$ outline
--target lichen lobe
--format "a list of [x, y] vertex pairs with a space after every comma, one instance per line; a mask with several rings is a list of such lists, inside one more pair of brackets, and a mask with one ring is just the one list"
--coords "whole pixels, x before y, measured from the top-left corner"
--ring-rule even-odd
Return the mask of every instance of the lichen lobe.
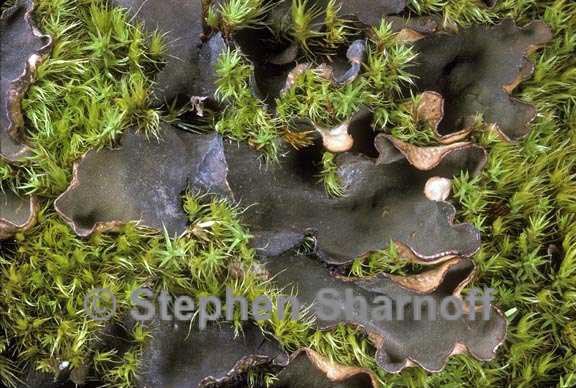
[[[427, 276], [419, 275], [417, 284], [413, 282], [400, 282], [386, 274], [381, 274], [371, 278], [340, 278], [334, 276], [316, 259], [288, 252], [277, 257], [267, 259], [265, 265], [278, 286], [287, 290], [298, 290], [299, 302], [304, 306], [312, 306], [312, 311], [316, 311], [318, 329], [327, 330], [341, 323], [358, 327], [365, 331], [377, 348], [375, 357], [379, 366], [389, 372], [396, 373], [411, 365], [418, 365], [429, 371], [435, 372], [443, 369], [450, 356], [465, 349], [476, 358], [486, 360], [494, 358], [496, 349], [504, 342], [507, 325], [506, 320], [497, 308], [487, 305], [487, 317], [476, 308], [465, 304], [465, 311], [475, 310], [475, 316], [464, 314], [452, 320], [440, 313], [440, 308], [433, 310], [427, 302], [419, 309], [415, 303], [407, 305], [400, 301], [412, 300], [416, 297], [431, 299], [436, 306], [440, 306], [445, 298], [460, 298], [459, 293], [469, 283], [475, 267], [470, 260], [453, 260], [434, 270]], [[366, 311], [359, 303], [354, 304], [352, 310], [342, 308], [334, 310], [334, 303], [346, 307], [346, 292], [368, 302]], [[330, 304], [325, 304], [319, 297], [318, 290], [331, 290]], [[377, 298], [386, 298], [387, 302]]]
[[32, 21], [32, 16], [35, 5], [33, 1], [18, 0], [14, 6], [5, 10], [0, 17], [0, 155], [10, 161], [18, 161], [27, 155], [29, 149], [23, 142], [24, 138], [22, 131], [24, 120], [21, 108], [22, 98], [33, 81], [37, 68], [41, 62], [48, 54], [51, 48], [52, 42], [50, 37], [39, 32]]
[[526, 55], [550, 40], [552, 36], [549, 28], [541, 22], [536, 21], [522, 28], [517, 27], [512, 21], [507, 19], [495, 26], [474, 26], [455, 33], [437, 32], [415, 42], [414, 47], [419, 54], [412, 71], [416, 78], [416, 92], [433, 91], [440, 93], [445, 100], [444, 115], [437, 129], [441, 136], [469, 129], [476, 115], [481, 114], [486, 123], [495, 125], [506, 139], [515, 140], [525, 137], [529, 130], [528, 125], [536, 115], [535, 108], [510, 96], [510, 85], [517, 85], [522, 78], [526, 78], [532, 67], [526, 66]]
[[142, 226], [165, 230], [171, 235], [180, 235], [186, 230], [187, 217], [182, 207], [181, 195], [187, 190], [220, 193], [228, 191], [225, 179], [225, 164], [222, 152], [222, 139], [216, 135], [194, 135], [163, 123], [160, 139], [149, 139], [143, 134], [131, 129], [122, 136], [119, 148], [92, 151], [85, 155], [75, 166], [73, 180], [70, 186], [55, 202], [55, 208], [80, 236], [86, 236], [96, 231], [115, 229], [120, 225], [130, 222], [138, 222]]

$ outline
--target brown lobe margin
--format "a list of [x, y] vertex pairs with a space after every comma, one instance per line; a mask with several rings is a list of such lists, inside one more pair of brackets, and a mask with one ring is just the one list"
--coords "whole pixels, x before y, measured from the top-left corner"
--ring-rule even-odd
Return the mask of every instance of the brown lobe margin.
[[438, 132], [438, 128], [445, 115], [445, 101], [443, 97], [440, 93], [433, 91], [425, 91], [420, 94], [420, 101], [415, 111], [417, 120], [426, 122], [430, 125], [434, 134], [442, 144], [450, 144], [464, 139], [472, 132], [473, 127], [469, 125], [459, 131], [443, 135]]
[[[411, 357], [407, 357], [402, 366], [397, 370], [389, 373], [398, 374], [406, 368], [416, 366], [416, 365], [429, 372], [434, 373], [442, 371], [446, 366], [451, 356], [459, 354], [470, 354], [475, 358], [481, 361], [488, 361], [494, 358], [497, 350], [504, 342], [508, 329], [508, 322], [505, 316], [498, 307], [492, 305], [493, 311], [501, 317], [505, 325], [502, 335], [497, 339], [497, 343], [492, 350], [493, 357], [489, 358], [484, 358], [470, 350], [462, 342], [456, 342], [453, 346], [451, 351], [443, 358], [442, 365], [438, 370], [429, 369], [421, 365]], [[416, 289], [397, 281], [398, 277], [387, 274], [382, 274], [395, 282], [400, 287], [420, 293], [427, 293], [434, 292], [442, 283], [449, 269], [459, 263], [462, 260], [457, 258], [445, 263], [443, 266], [421, 274], [431, 273], [433, 280], [438, 283], [434, 285], [432, 281], [428, 285], [429, 291], [423, 292], [416, 287]], [[377, 352], [385, 346], [385, 338], [371, 331], [362, 325], [356, 323], [355, 326], [363, 330], [377, 349]], [[454, 296], [464, 301], [461, 295], [462, 290], [470, 283], [477, 274], [476, 265], [471, 261], [474, 266], [466, 278], [461, 281], [452, 294]], [[333, 326], [328, 326], [321, 329], [328, 329]], [[464, 302], [464, 307], [468, 307]]]
[[406, 276], [390, 275], [391, 280], [405, 288], [421, 294], [426, 294], [436, 290], [450, 268], [459, 262], [459, 258], [455, 256], [449, 256], [442, 259], [442, 264], [437, 267], [419, 274]]
[[[8, 91], [7, 111], [7, 115], [9, 123], [8, 133], [15, 141], [21, 141], [23, 137], [19, 130], [24, 126], [24, 119], [22, 111], [21, 102], [26, 92], [35, 79], [37, 68], [48, 56], [52, 47], [53, 41], [51, 36], [41, 33], [35, 25], [33, 19], [33, 12], [36, 7], [36, 1], [30, 1], [29, 6], [24, 16], [25, 20], [32, 31], [32, 35], [48, 42], [36, 52], [27, 58], [25, 68], [21, 75], [10, 83], [10, 87]], [[5, 13], [11, 11], [8, 7], [1, 16], [5, 16]]]
[[449, 155], [453, 152], [470, 148], [475, 148], [483, 151], [484, 155], [483, 160], [478, 168], [479, 171], [484, 166], [487, 156], [485, 150], [481, 147], [469, 142], [461, 142], [450, 144], [427, 147], [419, 147], [395, 138], [390, 135], [381, 134], [376, 137], [384, 137], [390, 141], [398, 151], [402, 153], [411, 165], [421, 171], [428, 171], [436, 167]]
[[372, 384], [372, 388], [380, 387], [379, 380], [373, 372], [365, 368], [345, 366], [338, 364], [327, 359], [309, 348], [303, 348], [298, 350], [291, 355], [291, 360], [293, 360], [302, 353], [305, 353], [307, 357], [317, 369], [324, 373], [331, 382], [340, 382], [360, 374], [364, 374], [369, 376]]
[[4, 218], [0, 218], [0, 240], [4, 240], [8, 239], [12, 237], [17, 233], [22, 231], [26, 231], [33, 227], [36, 223], [39, 210], [39, 202], [37, 198], [32, 195], [29, 199], [29, 208], [30, 214], [27, 220], [22, 224], [18, 225]]
[[[502, 89], [506, 92], [513, 103], [519, 105], [524, 105], [525, 108], [530, 111], [529, 116], [525, 124], [524, 129], [534, 120], [537, 114], [536, 108], [532, 105], [511, 96], [512, 91], [522, 82], [529, 78], [534, 72], [536, 66], [526, 57], [538, 49], [544, 47], [553, 37], [552, 31], [547, 25], [540, 21], [533, 21], [520, 29], [520, 31], [525, 31], [531, 28], [535, 28], [535, 43], [527, 46], [523, 53], [524, 64], [519, 70], [516, 78], [506, 85], [502, 85]], [[440, 97], [442, 106], [442, 117], [438, 120], [430, 120], [429, 122], [432, 127], [433, 131], [441, 143], [447, 144], [464, 139], [468, 134], [472, 132], [473, 128], [467, 125], [464, 129], [445, 135], [440, 135], [437, 130], [439, 124], [443, 118], [444, 114], [444, 99], [439, 93], [431, 91], [425, 91], [421, 94], [430, 94], [430, 100], [424, 102], [424, 104], [437, 104]], [[494, 123], [487, 123], [491, 126], [490, 130], [495, 131], [500, 139], [510, 143], [514, 141], [509, 137]], [[426, 36], [406, 27], [404, 34], [410, 36], [423, 35], [414, 40], [418, 40]], [[438, 111], [439, 107], [422, 107], [429, 110], [434, 109]], [[505, 22], [503, 19], [497, 26]], [[517, 139], [518, 140], [528, 135], [527, 134]]]
[[[397, 240], [392, 241], [396, 246], [401, 257], [415, 263], [426, 265], [434, 265], [451, 259], [457, 256], [464, 257], [469, 257], [475, 254], [480, 248], [479, 246], [471, 252], [445, 251], [431, 256], [427, 256], [418, 252], [403, 241]], [[484, 166], [487, 161], [487, 153], [485, 149], [472, 143], [465, 142], [435, 147], [441, 149], [440, 156], [432, 160], [432, 163], [426, 163], [425, 167], [428, 169], [434, 168], [453, 152], [464, 149], [471, 148], [482, 150], [483, 154], [482, 159], [475, 171], [474, 174], [478, 173]], [[379, 144], [382, 139], [389, 141], [397, 150], [401, 152], [411, 165], [418, 169], [407, 155], [399, 146], [401, 144], [411, 147], [412, 153], [426, 153], [426, 147], [417, 147], [401, 141], [385, 134], [380, 134], [375, 137], [374, 143], [377, 150], [381, 152]], [[474, 229], [473, 225], [468, 223], [454, 224], [456, 209], [449, 201], [438, 201], [448, 207], [447, 219], [450, 226], [457, 228], [469, 228], [475, 231], [478, 240], [480, 240], [479, 232]], [[323, 261], [330, 263], [334, 263], [329, 257], [325, 257], [321, 254]], [[343, 264], [350, 263], [356, 259], [351, 259], [344, 262], [338, 262], [338, 264]], [[356, 256], [361, 257], [369, 254], [373, 251], [368, 251]]]

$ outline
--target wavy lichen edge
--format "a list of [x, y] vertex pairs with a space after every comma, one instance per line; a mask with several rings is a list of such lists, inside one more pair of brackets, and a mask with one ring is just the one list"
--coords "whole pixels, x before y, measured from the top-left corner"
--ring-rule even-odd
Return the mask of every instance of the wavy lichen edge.
[[[8, 126], [5, 130], [15, 141], [22, 141], [22, 135], [21, 130], [24, 125], [24, 118], [21, 105], [23, 97], [31, 85], [34, 81], [38, 66], [47, 58], [51, 50], [53, 42], [52, 37], [41, 32], [36, 26], [33, 20], [33, 13], [36, 8], [36, 1], [32, 0], [20, 1], [10, 8], [6, 9], [2, 14], [1, 18], [6, 18], [8, 14], [15, 11], [16, 7], [25, 5], [27, 8], [24, 17], [34, 37], [46, 42], [43, 46], [27, 58], [23, 72], [15, 79], [10, 81], [9, 91], [1, 91], [7, 95], [5, 109]], [[16, 162], [27, 153], [29, 147], [23, 144], [21, 150], [14, 154], [10, 155], [1, 154], [1, 157], [11, 162]]]

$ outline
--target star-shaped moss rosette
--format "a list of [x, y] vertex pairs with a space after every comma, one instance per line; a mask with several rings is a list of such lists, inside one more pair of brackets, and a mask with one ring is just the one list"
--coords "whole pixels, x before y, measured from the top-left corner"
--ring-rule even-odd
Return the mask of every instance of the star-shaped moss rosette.
[[551, 33], [548, 27], [540, 22], [533, 22], [522, 28], [517, 27], [511, 20], [505, 20], [496, 26], [474, 26], [455, 33], [438, 32], [424, 37], [416, 41], [414, 47], [419, 54], [411, 71], [416, 77], [415, 90], [419, 92], [432, 91], [439, 93], [445, 101], [444, 114], [437, 127], [439, 135], [464, 135], [469, 132], [476, 116], [481, 114], [485, 123], [494, 125], [504, 138], [510, 140], [517, 140], [525, 136], [529, 130], [528, 124], [533, 120], [536, 114], [535, 108], [510, 96], [511, 91], [523, 80], [532, 74], [533, 66], [525, 57], [536, 48], [543, 45], [551, 39]]
[[21, 132], [24, 122], [21, 106], [22, 99], [28, 88], [33, 81], [38, 65], [49, 53], [52, 41], [49, 36], [41, 34], [33, 22], [34, 1], [28, 0], [18, 0], [13, 6], [5, 10], [0, 17], [0, 152], [0, 156], [10, 161], [17, 161], [26, 155], [28, 148], [23, 142], [23, 136]]
[[182, 233], [186, 230], [187, 218], [182, 206], [181, 195], [187, 190], [204, 190], [218, 193], [227, 190], [225, 185], [226, 169], [221, 138], [215, 134], [197, 135], [163, 124], [160, 139], [148, 138], [141, 132], [129, 131], [124, 134], [117, 148], [89, 152], [75, 165], [73, 181], [70, 186], [55, 202], [55, 208], [80, 236], [86, 236], [96, 231], [110, 230], [129, 222], [138, 222], [143, 226], [166, 230], [171, 236]]
[[362, 368], [343, 366], [331, 362], [312, 350], [305, 348], [299, 350], [290, 356], [290, 364], [277, 375], [277, 381], [272, 384], [272, 388], [298, 388], [302, 387], [325, 388], [378, 388], [379, 384], [374, 374], [370, 371]]
[[214, 35], [208, 39], [204, 35], [205, 0], [112, 0], [111, 4], [126, 9], [133, 19], [143, 24], [147, 32], [151, 33], [156, 32], [161, 35], [167, 47], [167, 51], [165, 56], [166, 62], [162, 70], [156, 76], [155, 96], [162, 102], [169, 102], [178, 97], [212, 97], [215, 91], [213, 67], [220, 53], [226, 46], [220, 34]]
[[38, 210], [38, 203], [35, 197], [20, 195], [5, 187], [6, 188], [0, 189], [0, 240], [5, 240], [11, 238], [18, 232], [27, 230], [35, 224]]
[[347, 46], [343, 46], [340, 51], [330, 58], [325, 58], [327, 61], [317, 66], [311, 63], [306, 62], [297, 64], [294, 57], [290, 62], [280, 65], [255, 59], [252, 63], [254, 68], [253, 85], [254, 93], [257, 97], [271, 105], [275, 105], [279, 97], [295, 85], [298, 77], [308, 70], [313, 69], [323, 78], [332, 82], [335, 87], [342, 87], [355, 81], [362, 72], [362, 64], [365, 58], [366, 46], [366, 40], [359, 39], [352, 42]]
[[[336, 84], [340, 86], [352, 83], [359, 75], [362, 69], [362, 64], [365, 58], [366, 45], [366, 41], [362, 40], [354, 40], [346, 49], [345, 54], [335, 56], [330, 64], [325, 63], [320, 65], [320, 69], [324, 67], [323, 71], [326, 77], [332, 80]], [[289, 79], [285, 88], [290, 86]], [[295, 76], [289, 77], [287, 78], [295, 78]], [[310, 67], [312, 65], [306, 65]]]
[[[312, 315], [317, 317], [317, 327], [324, 331], [340, 324], [348, 324], [363, 329], [377, 348], [375, 357], [377, 364], [388, 372], [398, 372], [409, 366], [416, 365], [433, 372], [442, 370], [451, 355], [467, 352], [479, 360], [489, 360], [495, 357], [496, 350], [505, 338], [507, 323], [501, 312], [494, 307], [487, 305], [468, 306], [463, 304], [462, 314], [457, 315], [454, 310], [449, 310], [450, 317], [440, 312], [443, 299], [450, 298], [462, 301], [459, 294], [472, 278], [475, 264], [469, 259], [459, 259], [448, 261], [436, 269], [413, 278], [398, 279], [382, 273], [372, 278], [342, 278], [331, 275], [325, 265], [316, 259], [288, 252], [267, 260], [265, 265], [277, 286], [285, 288], [288, 293], [294, 292], [302, 306], [311, 306]], [[330, 290], [329, 305], [321, 301], [319, 290]], [[364, 308], [360, 302], [346, 303], [347, 293], [353, 297], [361, 298], [367, 302]], [[415, 297], [427, 301], [418, 306]]]
[[478, 232], [469, 224], [452, 224], [455, 210], [450, 203], [428, 199], [424, 190], [430, 178], [439, 177], [450, 179], [464, 171], [475, 174], [485, 162], [485, 150], [468, 143], [425, 148], [416, 147], [382, 135], [375, 141], [380, 153], [379, 158], [371, 158], [358, 153], [343, 153], [336, 157], [337, 172], [343, 188], [343, 195], [337, 198], [331, 197], [318, 180], [319, 164], [323, 154], [322, 146], [318, 145], [297, 151], [290, 150], [282, 154], [278, 163], [264, 165], [256, 152], [241, 144], [227, 142], [225, 151], [228, 167], [228, 182], [235, 200], [247, 208], [241, 217], [254, 236], [254, 245], [263, 254], [278, 254], [309, 232], [316, 237], [316, 252], [328, 262], [341, 265], [371, 251], [385, 249], [391, 240], [405, 248], [416, 261], [435, 262], [449, 255], [470, 256], [479, 249], [480, 239]]

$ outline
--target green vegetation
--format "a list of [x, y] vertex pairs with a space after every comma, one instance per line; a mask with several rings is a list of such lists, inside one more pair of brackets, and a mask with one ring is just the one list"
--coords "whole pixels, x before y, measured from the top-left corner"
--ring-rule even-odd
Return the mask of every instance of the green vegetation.
[[[17, 235], [18, 247], [9, 252], [10, 260], [2, 259], [0, 263], [0, 277], [2, 284], [0, 295], [1, 329], [5, 334], [0, 345], [13, 347], [11, 351], [20, 363], [33, 361], [37, 369], [52, 374], [61, 361], [67, 360], [74, 368], [90, 367], [103, 372], [101, 379], [115, 387], [131, 385], [138, 367], [138, 355], [147, 336], [146, 331], [138, 325], [134, 330], [132, 347], [127, 353], [119, 354], [112, 350], [92, 352], [106, 323], [90, 319], [84, 310], [84, 297], [93, 289], [109, 289], [116, 297], [118, 319], [131, 308], [130, 294], [135, 290], [143, 287], [192, 295], [225, 295], [226, 286], [232, 288], [235, 293], [253, 299], [262, 294], [274, 294], [270, 286], [255, 275], [253, 253], [248, 246], [249, 235], [238, 223], [237, 210], [223, 201], [187, 195], [184, 200], [184, 207], [189, 216], [191, 225], [188, 234], [174, 239], [130, 225], [124, 226], [119, 234], [97, 235], [86, 241], [78, 239], [70, 228], [48, 209], [42, 211], [38, 225], [25, 236]], [[10, 375], [13, 366], [2, 358], [2, 375]], [[293, 331], [293, 327], [279, 328], [275, 331], [281, 339]]]
[[336, 197], [342, 196], [343, 190], [341, 186], [339, 177], [337, 173], [337, 166], [334, 160], [335, 156], [333, 153], [327, 151], [323, 153], [322, 162], [322, 169], [320, 175], [320, 179], [323, 184], [326, 191], [329, 195]]
[[278, 136], [278, 123], [268, 111], [262, 101], [255, 97], [250, 84], [250, 80], [253, 68], [243, 56], [239, 50], [229, 50], [221, 55], [216, 67], [216, 73], [218, 77], [216, 95], [217, 99], [226, 104], [224, 111], [219, 118], [215, 126], [216, 131], [234, 140], [245, 141], [257, 149], [262, 150], [268, 158], [273, 159], [277, 158]]
[[383, 22], [378, 28], [373, 29], [373, 34], [369, 41], [365, 71], [352, 82], [347, 85], [340, 87], [333, 84], [323, 68], [309, 67], [295, 77], [294, 84], [283, 93], [277, 101], [277, 113], [280, 120], [287, 123], [294, 117], [306, 119], [320, 127], [332, 127], [339, 124], [348, 119], [363, 106], [369, 107], [375, 111], [378, 120], [376, 125], [384, 126], [391, 121], [390, 115], [396, 106], [394, 101], [398, 99], [403, 84], [411, 82], [407, 69], [407, 65], [414, 57], [414, 53], [410, 47], [395, 41], [389, 25]]
[[222, 30], [227, 36], [236, 31], [241, 29], [253, 27], [260, 24], [262, 18], [269, 8], [263, 0], [225, 0], [209, 7], [206, 17], [207, 24], [213, 28]]
[[311, 54], [311, 51], [309, 41], [323, 35], [317, 30], [318, 26], [315, 25], [315, 21], [322, 13], [321, 9], [307, 0], [293, 0], [291, 10], [291, 27], [290, 34], [300, 46], [309, 53]]
[[[396, 104], [402, 85], [411, 81], [406, 68], [414, 56], [411, 48], [395, 41], [388, 25], [384, 23], [375, 30], [369, 44], [366, 71], [349, 84], [341, 87], [334, 84], [330, 76], [326, 76], [326, 67], [308, 66], [299, 73], [294, 75], [294, 83], [283, 91], [281, 95], [275, 102], [276, 116], [271, 115], [262, 102], [254, 96], [250, 78], [253, 70], [247, 59], [237, 50], [230, 50], [222, 55], [217, 66], [218, 84], [217, 98], [221, 101], [227, 103], [224, 113], [219, 117], [216, 126], [217, 131], [233, 139], [246, 141], [258, 149], [262, 149], [271, 159], [275, 159], [278, 148], [278, 141], [282, 138], [297, 148], [310, 143], [310, 136], [314, 126], [330, 128], [348, 119], [363, 106], [369, 107], [376, 112], [378, 126], [399, 121], [395, 114]], [[301, 122], [310, 123], [304, 132], [295, 122], [295, 117]]]
[[88, 150], [109, 145], [130, 125], [136, 125], [152, 135], [157, 131], [160, 113], [149, 106], [150, 81], [148, 77], [157, 68], [163, 49], [158, 37], [153, 38], [149, 47], [141, 28], [129, 26], [122, 10], [105, 8], [102, 1], [57, 0], [39, 2], [38, 14], [43, 30], [54, 38], [54, 46], [50, 59], [38, 68], [38, 81], [31, 87], [22, 105], [29, 125], [28, 140], [33, 146], [34, 154], [19, 178], [20, 185], [24, 190], [51, 197], [58, 195], [66, 188], [71, 176], [71, 164]]
[[[40, 0], [38, 19], [43, 30], [56, 37], [52, 56], [39, 68], [38, 79], [24, 101], [29, 141], [35, 152], [22, 168], [11, 167], [0, 160], [0, 184], [14, 185], [45, 198], [38, 226], [1, 249], [0, 266], [0, 382], [12, 386], [25, 365], [52, 373], [62, 359], [76, 367], [91, 366], [102, 380], [115, 387], [131, 387], [147, 332], [138, 325], [132, 333], [133, 346], [127, 353], [91, 352], [103, 323], [89, 320], [83, 313], [82, 298], [90, 288], [107, 287], [122, 296], [141, 286], [199, 295], [222, 293], [227, 285], [252, 299], [261, 294], [277, 295], [271, 284], [259, 278], [258, 265], [248, 244], [249, 232], [238, 223], [238, 209], [221, 201], [186, 194], [184, 202], [191, 224], [187, 234], [177, 239], [127, 224], [118, 234], [96, 235], [89, 239], [79, 239], [53, 211], [52, 202], [69, 184], [73, 162], [88, 150], [109, 145], [132, 124], [154, 136], [162, 113], [149, 105], [150, 80], [165, 50], [160, 34], [147, 41], [140, 27], [129, 25], [122, 11], [109, 9], [101, 0]], [[481, 177], [460, 176], [454, 184], [454, 201], [458, 207], [458, 220], [473, 222], [482, 232], [483, 246], [474, 258], [479, 268], [474, 286], [488, 286], [497, 289], [497, 302], [510, 321], [508, 340], [492, 362], [480, 362], [464, 355], [452, 358], [444, 372], [431, 375], [416, 367], [395, 375], [377, 371], [385, 387], [495, 386], [542, 386], [573, 387], [576, 381], [576, 137], [576, 3], [566, 0], [504, 0], [491, 10], [474, 0], [409, 0], [409, 7], [418, 14], [443, 13], [446, 26], [495, 23], [509, 16], [521, 24], [541, 18], [552, 28], [555, 38], [545, 49], [531, 56], [537, 66], [533, 78], [523, 83], [516, 96], [537, 106], [539, 113], [529, 137], [517, 144], [504, 143], [487, 132], [474, 134], [475, 140], [489, 149], [489, 161]], [[340, 124], [364, 104], [375, 111], [378, 126], [416, 144], [435, 143], [434, 134], [414, 120], [413, 109], [417, 97], [399, 95], [400, 85], [411, 81], [405, 67], [414, 54], [408, 46], [396, 42], [387, 24], [380, 25], [370, 36], [364, 73], [348, 86], [337, 87], [311, 67], [298, 77], [293, 87], [277, 101], [278, 116], [274, 118], [250, 91], [250, 63], [236, 50], [226, 52], [218, 63], [218, 98], [228, 105], [216, 120], [216, 130], [231, 138], [246, 141], [274, 160], [281, 138], [299, 147], [309, 138], [291, 125], [295, 116], [321, 126]], [[262, 328], [279, 338], [291, 351], [305, 344], [339, 362], [376, 369], [370, 342], [356, 330], [342, 326], [328, 332], [315, 332], [305, 318], [299, 322], [270, 320]], [[350, 26], [335, 16], [336, 3], [331, 2], [323, 23], [329, 27], [320, 34], [312, 27], [315, 11], [307, 0], [293, 2], [294, 30], [285, 32], [313, 54], [319, 45], [331, 52], [354, 34]], [[207, 13], [208, 24], [231, 30], [261, 22], [262, 1], [231, 1]], [[357, 277], [383, 271], [401, 274], [421, 271], [421, 267], [399, 263], [393, 248], [356, 261], [350, 272]], [[340, 195], [332, 154], [324, 154], [322, 179], [329, 194]], [[120, 312], [130, 307], [129, 297], [119, 299]]]

